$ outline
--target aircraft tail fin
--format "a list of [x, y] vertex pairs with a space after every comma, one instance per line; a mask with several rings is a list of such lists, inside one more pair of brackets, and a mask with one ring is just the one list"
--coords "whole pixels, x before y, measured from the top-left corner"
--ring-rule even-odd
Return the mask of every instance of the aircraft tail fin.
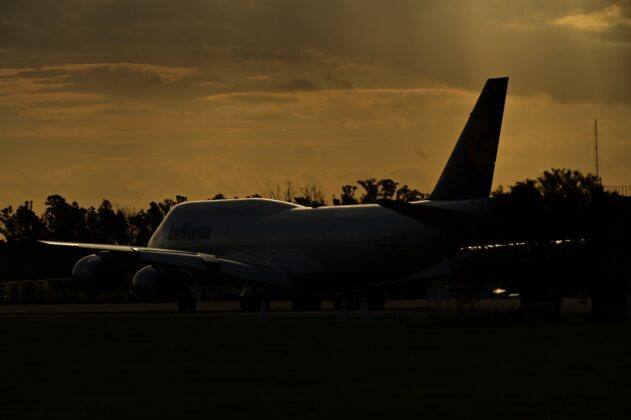
[[508, 77], [488, 79], [478, 99], [443, 171], [429, 198], [430, 200], [443, 201], [465, 200], [482, 198], [486, 198], [490, 195], [502, 121], [508, 81]]

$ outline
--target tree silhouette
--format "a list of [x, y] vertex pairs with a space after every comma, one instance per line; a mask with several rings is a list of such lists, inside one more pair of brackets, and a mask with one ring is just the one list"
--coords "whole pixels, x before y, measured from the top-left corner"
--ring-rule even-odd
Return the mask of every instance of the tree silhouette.
[[7, 243], [13, 243], [23, 241], [33, 241], [46, 236], [46, 230], [44, 225], [38, 216], [32, 210], [33, 201], [26, 201], [21, 205], [14, 212], [13, 208], [10, 206], [0, 210], [0, 232], [6, 239]]
[[390, 179], [380, 179], [377, 184], [379, 188], [377, 196], [377, 200], [386, 199], [392, 199], [395, 194], [396, 194], [398, 183]]
[[551, 169], [536, 178], [518, 182], [506, 193], [501, 186], [493, 192], [493, 199], [491, 203], [491, 212], [503, 236], [510, 236], [531, 241], [540, 241], [562, 239], [583, 238], [592, 235], [597, 213], [606, 202], [607, 195], [596, 176], [566, 169]]
[[379, 190], [379, 186], [375, 178], [370, 178], [365, 180], [358, 180], [357, 183], [364, 188], [364, 194], [360, 197], [360, 201], [362, 204], [373, 203], [377, 201]]
[[130, 231], [130, 240], [132, 244], [139, 245], [146, 245], [151, 237], [166, 215], [174, 205], [186, 202], [188, 197], [177, 195], [175, 201], [168, 198], [159, 203], [153, 201], [149, 203], [149, 208], [146, 210], [141, 210], [137, 213], [129, 217]]
[[[292, 182], [287, 180], [283, 186], [277, 185], [272, 187], [268, 185], [266, 193], [263, 195], [266, 197], [274, 200], [290, 202], [294, 202], [295, 190]], [[256, 199], [257, 193], [251, 197]]]
[[363, 204], [375, 203], [379, 200], [388, 200], [393, 198], [397, 191], [398, 183], [388, 178], [377, 181], [375, 178], [368, 178], [370, 179], [360, 180], [356, 182], [363, 187], [365, 192], [364, 192], [359, 201]]
[[318, 187], [314, 185], [306, 186], [300, 188], [300, 196], [294, 196], [294, 202], [297, 204], [309, 207], [315, 208], [325, 206], [326, 204], [323, 193]]
[[88, 216], [89, 224], [93, 233], [95, 241], [101, 243], [128, 244], [130, 241], [130, 232], [128, 219], [126, 214], [121, 210], [114, 210], [110, 201], [104, 198], [102, 202], [96, 211], [92, 206], [88, 211]]
[[340, 199], [337, 199], [334, 195], [333, 200], [333, 205], [353, 205], [358, 204], [358, 201], [355, 197], [355, 193], [358, 187], [348, 184], [341, 187], [342, 191]]
[[396, 201], [409, 202], [418, 201], [424, 199], [426, 195], [415, 189], [411, 189], [406, 185], [403, 186], [396, 191]]
[[77, 202], [68, 203], [65, 198], [56, 194], [47, 197], [46, 203], [46, 209], [42, 217], [42, 221], [46, 227], [50, 239], [62, 241], [73, 241], [87, 236], [86, 215], [86, 209], [79, 207]]
[[[187, 197], [177, 194], [175, 199], [167, 198], [159, 202], [154, 201], [150, 202], [148, 208], [134, 211], [117, 208], [105, 198], [98, 207], [83, 208], [75, 202], [69, 203], [62, 195], [54, 194], [47, 197], [45, 212], [39, 218], [32, 210], [32, 202], [27, 202], [14, 211], [12, 207], [7, 207], [0, 212], [0, 233], [9, 241], [18, 241], [28, 239], [51, 239], [55, 240], [123, 244], [145, 245], [172, 207], [186, 201]], [[361, 203], [371, 203], [381, 199], [392, 199], [395, 195], [397, 200], [406, 201], [413, 201], [424, 197], [421, 193], [405, 185], [397, 190], [398, 183], [390, 179], [370, 179], [357, 181], [363, 188], [365, 192], [359, 200], [355, 195], [358, 187], [354, 185], [343, 185], [340, 200], [333, 196], [333, 205], [348, 205]], [[287, 181], [283, 186], [269, 187], [265, 196], [312, 207], [326, 206], [326, 201], [321, 189], [314, 185], [308, 185], [300, 188], [297, 194], [291, 181]], [[225, 195], [220, 193], [212, 197], [213, 200], [225, 199]], [[247, 198], [262, 198], [261, 194], [253, 194]]]
[[[581, 245], [585, 240], [602, 236], [610, 213], [620, 214], [616, 220], [626, 217], [628, 205], [615, 207], [619, 197], [605, 192], [597, 177], [566, 169], [550, 169], [534, 179], [526, 179], [506, 188], [500, 187], [492, 193], [488, 224], [481, 223], [479, 233], [488, 233], [490, 240], [504, 242], [526, 241], [540, 254], [554, 253], [554, 240], [570, 238], [572, 244]], [[51, 269], [60, 256], [51, 257], [46, 269], [30, 266], [30, 262], [38, 247], [33, 242], [38, 239], [123, 244], [145, 245], [172, 207], [187, 200], [185, 196], [177, 195], [175, 199], [167, 198], [159, 202], [152, 201], [146, 209], [132, 211], [118, 208], [105, 198], [98, 207], [83, 208], [75, 202], [69, 203], [64, 197], [55, 194], [47, 197], [45, 212], [40, 216], [34, 213], [32, 201], [26, 201], [15, 209], [10, 206], [0, 210], [0, 234], [7, 240], [0, 250], [1, 261], [0, 268], [11, 274], [8, 278], [40, 278], [47, 273], [63, 273], [66, 268], [59, 266], [57, 271]], [[425, 195], [405, 185], [397, 189], [398, 184], [394, 180], [370, 178], [356, 182], [364, 191], [360, 199], [356, 197], [358, 185], [342, 185], [340, 198], [333, 198], [333, 205], [348, 205], [372, 202], [384, 198], [407, 202], [423, 199]], [[296, 195], [292, 183], [286, 183], [282, 189], [279, 185], [274, 191], [279, 198], [289, 198], [299, 204], [314, 207], [325, 204], [322, 192], [314, 185], [302, 187]], [[224, 194], [216, 194], [213, 199], [225, 198]], [[249, 197], [262, 197], [258, 193]], [[600, 243], [612, 242], [608, 239]]]
[[[310, 207], [319, 207], [327, 205], [322, 192], [316, 185], [309, 185], [301, 187], [298, 193], [296, 193], [293, 183], [287, 180], [283, 186], [277, 185], [273, 187], [268, 186], [265, 195], [266, 198], [293, 203]], [[259, 194], [255, 194], [246, 198], [262, 198]]]
[[333, 197], [333, 205], [347, 205], [375, 203], [379, 200], [390, 200], [394, 198], [398, 201], [409, 202], [416, 201], [424, 199], [426, 195], [415, 189], [410, 189], [406, 184], [397, 190], [398, 183], [388, 178], [377, 181], [375, 178], [370, 178], [356, 182], [363, 187], [364, 192], [358, 201], [355, 195], [357, 187], [353, 185], [346, 185], [342, 186], [342, 193], [340, 198]]

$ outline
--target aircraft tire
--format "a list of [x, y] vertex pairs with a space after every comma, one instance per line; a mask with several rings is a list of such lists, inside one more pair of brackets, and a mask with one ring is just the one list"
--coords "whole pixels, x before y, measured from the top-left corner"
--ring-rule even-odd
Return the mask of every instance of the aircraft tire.
[[331, 302], [333, 307], [336, 311], [342, 310], [343, 306], [345, 308], [344, 302], [344, 297], [340, 295], [336, 295], [331, 298]]
[[187, 310], [190, 312], [195, 312], [197, 308], [197, 302], [195, 298], [193, 297], [191, 297], [187, 299]]
[[349, 292], [340, 297], [340, 309], [343, 303], [346, 310], [359, 310], [361, 305], [362, 300], [359, 294], [354, 292]]
[[193, 295], [187, 293], [181, 295], [177, 300], [177, 307], [179, 312], [184, 312], [188, 311], [191, 312], [195, 312], [197, 307], [197, 301]]
[[361, 302], [366, 299], [369, 310], [381, 310], [385, 308], [386, 300], [384, 295], [380, 293], [373, 293], [366, 295], [364, 295], [353, 293], [334, 295], [331, 299], [334, 310], [341, 310], [344, 305], [344, 309], [353, 310], [359, 310], [361, 306]]

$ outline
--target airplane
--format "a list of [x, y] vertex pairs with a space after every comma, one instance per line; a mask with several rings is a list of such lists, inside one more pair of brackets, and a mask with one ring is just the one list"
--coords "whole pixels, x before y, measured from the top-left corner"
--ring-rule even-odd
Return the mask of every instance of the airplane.
[[359, 299], [367, 300], [369, 308], [382, 308], [386, 302], [379, 288], [387, 283], [422, 277], [422, 273], [463, 247], [475, 241], [475, 229], [471, 229], [473, 216], [488, 207], [508, 84], [508, 77], [488, 79], [434, 188], [428, 199], [409, 203], [385, 200], [372, 204], [311, 208], [288, 202], [257, 198], [183, 202], [173, 207], [153, 234], [146, 247], [100, 244], [41, 241], [46, 244], [87, 249], [97, 252], [78, 260], [73, 269], [73, 278], [88, 287], [108, 280], [103, 274], [111, 261], [132, 260], [145, 265], [133, 275], [131, 292], [138, 296], [157, 296], [176, 301], [179, 311], [195, 311], [204, 284], [233, 283], [241, 289], [240, 308], [247, 311], [266, 310], [269, 306], [269, 290], [280, 288], [290, 292], [294, 309], [319, 309], [324, 295], [332, 300], [336, 308], [351, 307]]

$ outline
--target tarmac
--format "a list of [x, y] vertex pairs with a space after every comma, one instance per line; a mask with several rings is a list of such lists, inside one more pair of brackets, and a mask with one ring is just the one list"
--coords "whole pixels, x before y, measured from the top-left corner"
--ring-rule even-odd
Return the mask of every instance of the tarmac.
[[[195, 313], [185, 313], [180, 315], [197, 316], [206, 316], [251, 317], [255, 316], [276, 317], [296, 316], [301, 317], [336, 316], [365, 316], [381, 318], [410, 316], [408, 317], [433, 319], [484, 318], [506, 317], [519, 309], [519, 299], [485, 299], [475, 302], [464, 304], [454, 300], [437, 302], [432, 302], [425, 300], [404, 300], [388, 301], [384, 310], [372, 311], [356, 311], [334, 310], [330, 302], [324, 301], [320, 311], [293, 311], [289, 301], [272, 301], [268, 312], [241, 312], [239, 306], [237, 301], [222, 301], [200, 302]], [[128, 314], [164, 316], [178, 313], [175, 302], [164, 303], [86, 303], [64, 304], [0, 304], [0, 317], [13, 316], [78, 315], [117, 315]], [[561, 316], [569, 316], [587, 314], [591, 313], [591, 304], [589, 300], [574, 298], [564, 299]]]
[[104, 303], [61, 305], [0, 305], [0, 419], [56, 419], [79, 418], [102, 419], [209, 419], [393, 419], [428, 418], [486, 419], [527, 418], [566, 419], [627, 418], [631, 408], [631, 387], [628, 378], [631, 349], [631, 324], [589, 322], [590, 302], [566, 298], [559, 322], [522, 322], [515, 315], [520, 299], [487, 299], [464, 306], [455, 302], [389, 301], [382, 311], [334, 311], [326, 301], [321, 311], [292, 311], [290, 301], [274, 301], [267, 313], [242, 313], [237, 302], [201, 302], [196, 313], [177, 313], [175, 303]]

